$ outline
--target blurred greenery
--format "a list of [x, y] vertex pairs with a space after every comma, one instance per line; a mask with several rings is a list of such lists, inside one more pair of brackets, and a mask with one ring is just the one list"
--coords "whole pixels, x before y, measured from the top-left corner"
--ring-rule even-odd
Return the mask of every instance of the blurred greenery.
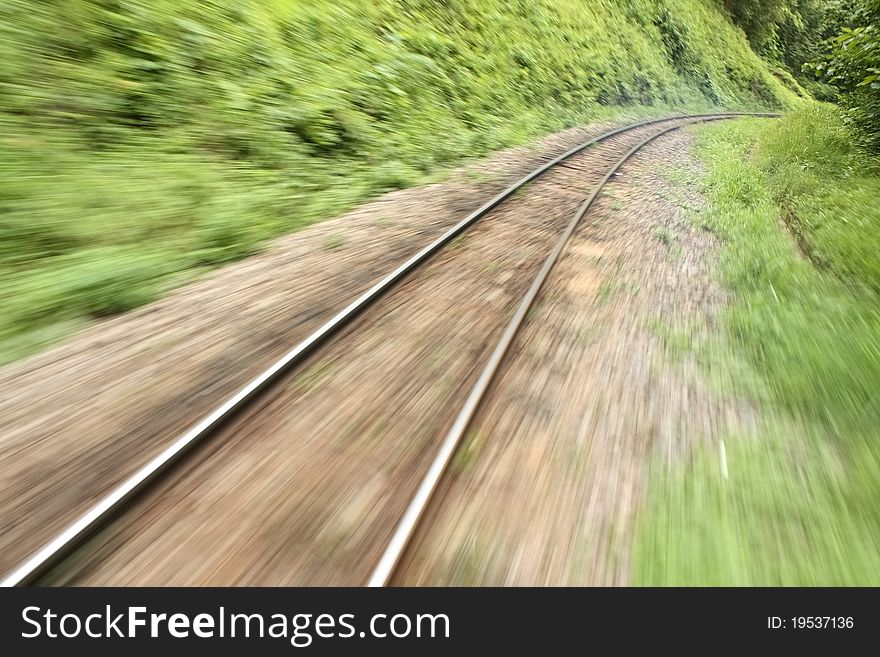
[[642, 584], [739, 585], [879, 585], [880, 577], [880, 396], [880, 269], [876, 255], [880, 243], [880, 171], [837, 108], [812, 104], [771, 123], [748, 120], [702, 129], [697, 144], [708, 171], [704, 185], [712, 207], [699, 220], [723, 239], [722, 269], [733, 300], [725, 312], [719, 342], [704, 357], [711, 369], [737, 372], [721, 384], [721, 394], [755, 398], [763, 418], [756, 427], [726, 440], [729, 480], [722, 477], [718, 444], [698, 450], [692, 462], [673, 472], [657, 472], [637, 543], [635, 577]]
[[812, 58], [820, 41], [833, 33], [851, 10], [851, 5], [858, 0], [718, 0], [735, 24], [742, 28], [753, 47], [760, 53], [778, 56], [793, 72], [799, 72], [802, 64]]
[[838, 93], [838, 100], [847, 111], [848, 118], [860, 129], [862, 138], [867, 146], [880, 152], [880, 0], [850, 0], [840, 31], [824, 43], [824, 51], [812, 61], [803, 65], [804, 70], [811, 72], [826, 84], [832, 86]]
[[752, 47], [767, 60], [776, 64], [775, 73], [784, 83], [791, 78], [818, 100], [832, 102], [837, 100], [838, 90], [826, 76], [814, 74], [817, 60], [822, 60], [828, 49], [828, 42], [841, 31], [854, 26], [865, 6], [878, 0], [717, 0], [735, 24], [742, 28]]
[[712, 0], [604, 0], [587, 3], [577, 0], [373, 0], [5, 0], [0, 6], [0, 212], [0, 362], [38, 348], [51, 327], [132, 308], [212, 266], [252, 253], [268, 238], [340, 212], [372, 194], [413, 184], [462, 160], [606, 114], [612, 106], [648, 106], [655, 115], [674, 107], [778, 107], [792, 103], [800, 89], [789, 80], [781, 83]]

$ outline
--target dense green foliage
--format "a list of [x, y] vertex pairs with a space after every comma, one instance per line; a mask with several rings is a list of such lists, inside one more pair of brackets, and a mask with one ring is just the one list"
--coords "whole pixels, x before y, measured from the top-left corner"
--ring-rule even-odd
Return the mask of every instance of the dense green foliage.
[[752, 45], [759, 51], [766, 51], [773, 48], [776, 44], [780, 27], [799, 4], [798, 0], [721, 0], [724, 7], [731, 17], [733, 21], [743, 29]]
[[827, 50], [817, 62], [806, 67], [818, 76], [833, 85], [839, 90], [841, 103], [860, 128], [868, 145], [876, 150], [880, 150], [880, 0], [858, 0], [847, 15], [845, 28], [826, 43]]
[[720, 0], [734, 23], [741, 27], [755, 50], [767, 58], [780, 64], [785, 74], [790, 73], [815, 96], [821, 100], [834, 100], [835, 89], [817, 81], [813, 75], [802, 75], [803, 68], [820, 55], [823, 42], [837, 33], [842, 26], [846, 25], [853, 13], [856, 0]]
[[638, 543], [637, 579], [649, 584], [808, 585], [880, 585], [880, 396], [880, 268], [876, 254], [880, 248], [880, 172], [857, 146], [855, 137], [835, 109], [813, 106], [766, 126], [752, 120], [708, 128], [700, 134], [700, 151], [709, 170], [705, 183], [711, 206], [698, 220], [724, 240], [722, 268], [734, 301], [725, 312], [721, 341], [702, 354], [715, 372], [722, 367], [736, 371], [736, 390], [721, 382], [723, 395], [747, 394], [762, 400], [763, 421], [747, 435], [735, 435], [726, 440], [729, 480], [722, 478], [717, 445], [700, 451], [684, 470], [659, 475]]
[[138, 305], [205, 268], [250, 252], [265, 238], [332, 214], [380, 191], [409, 185], [460, 160], [609, 112], [602, 106], [651, 105], [655, 114], [673, 107], [778, 107], [792, 97], [711, 0], [662, 1], [440, 0], [6, 0], [0, 6], [0, 272], [4, 293], [0, 305], [0, 360], [23, 353], [78, 319], [116, 312]]
[[831, 35], [845, 15], [852, 10], [848, 8], [855, 0], [720, 0], [722, 4], [734, 23], [742, 28], [753, 47], [760, 52], [777, 56], [793, 71], [798, 72], [802, 64], [810, 60], [817, 52], [816, 47], [821, 40]]

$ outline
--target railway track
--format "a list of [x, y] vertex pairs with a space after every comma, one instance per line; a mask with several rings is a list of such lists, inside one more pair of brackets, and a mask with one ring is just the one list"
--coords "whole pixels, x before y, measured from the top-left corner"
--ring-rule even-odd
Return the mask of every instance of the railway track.
[[[387, 400], [402, 414], [418, 418], [431, 413], [435, 418], [420, 443], [425, 454], [412, 455], [404, 469], [406, 476], [387, 475], [387, 479], [411, 486], [415, 493], [405, 509], [398, 500], [390, 503], [388, 490], [373, 497], [385, 500], [384, 507], [374, 501], [375, 517], [400, 518], [394, 527], [375, 521], [377, 528], [352, 541], [354, 553], [375, 553], [375, 565], [367, 579], [372, 587], [389, 584], [434, 493], [476, 411], [490, 387], [499, 366], [568, 240], [580, 225], [603, 186], [623, 163], [651, 140], [692, 122], [738, 117], [738, 113], [667, 117], [623, 127], [589, 140], [543, 165], [466, 217], [437, 240], [417, 253], [365, 292], [310, 336], [177, 439], [165, 450], [87, 510], [74, 522], [2, 579], [3, 586], [27, 585], [38, 581], [79, 581], [77, 572], [97, 573], [118, 547], [125, 554], [138, 554], [145, 548], [140, 537], [160, 542], [175, 534], [159, 510], [162, 496], [172, 498], [175, 485], [204, 488], [211, 477], [201, 472], [201, 460], [223, 461], [218, 472], [228, 471], [243, 455], [252, 426], [266, 423], [265, 433], [278, 435], [277, 426], [296, 426], [289, 416], [300, 417], [290, 399], [309, 396], [298, 384], [290, 394], [290, 380], [299, 373], [322, 377], [322, 355], [336, 350], [337, 359], [357, 353], [350, 347], [357, 342], [359, 328], [409, 327], [402, 319], [418, 293], [447, 294], [460, 288], [464, 296], [453, 294], [446, 305], [449, 311], [482, 294], [480, 281], [456, 279], [458, 238], [469, 238], [479, 228], [497, 223], [493, 231], [472, 239], [490, 245], [522, 234], [524, 243], [510, 242], [514, 251], [542, 252], [509, 259], [498, 266], [508, 281], [494, 296], [502, 298], [494, 306], [474, 304], [465, 324], [450, 327], [450, 344], [481, 343], [443, 373], [449, 374], [459, 389], [436, 404], [427, 404], [420, 393], [437, 379], [436, 372], [421, 373], [424, 383], [413, 393], [413, 385], [404, 385]], [[293, 466], [269, 471], [278, 479], [293, 485], [290, 473], [302, 474], [302, 463], [322, 458], [328, 469], [339, 455], [308, 440], [305, 452]], [[405, 355], [386, 350], [385, 365], [396, 358], [401, 372], [425, 359], [425, 353], [417, 344]], [[437, 315], [422, 307], [407, 315], [415, 324], [430, 328], [439, 321]], [[365, 431], [366, 422], [354, 412], [345, 421], [354, 433]], [[130, 571], [130, 577], [163, 578], [162, 569]], [[556, 214], [535, 226], [528, 220], [530, 212]], [[138, 525], [139, 518], [152, 516], [153, 538]], [[223, 581], [220, 565], [200, 576]], [[264, 540], [297, 534], [286, 526]], [[241, 558], [241, 549], [233, 549], [217, 563]], [[269, 417], [289, 415], [272, 429], [272, 421], [260, 418], [265, 411]], [[363, 346], [360, 353], [375, 358], [376, 344]], [[303, 426], [321, 425], [323, 418], [314, 415]], [[392, 485], [392, 491], [398, 499], [409, 489]], [[185, 507], [174, 514], [179, 532]], [[469, 255], [471, 262], [479, 262], [480, 249]], [[317, 481], [298, 500], [321, 487]], [[244, 544], [252, 547], [253, 524]], [[358, 493], [342, 488], [347, 496], [357, 498]], [[325, 433], [338, 431], [326, 421]], [[350, 573], [356, 581], [364, 567]], [[369, 391], [368, 375], [360, 386]], [[284, 513], [280, 510], [277, 523], [284, 524]], [[510, 318], [488, 321], [484, 316]], [[258, 487], [249, 498], [259, 498]]]

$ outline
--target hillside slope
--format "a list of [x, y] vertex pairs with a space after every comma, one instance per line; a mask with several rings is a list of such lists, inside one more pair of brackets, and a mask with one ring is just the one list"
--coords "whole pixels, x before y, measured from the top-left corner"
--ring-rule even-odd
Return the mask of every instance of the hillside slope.
[[280, 0], [104, 0], [78, 1], [7, 0], [0, 9], [0, 272], [0, 362], [25, 354], [88, 318], [119, 312], [145, 302], [207, 267], [247, 254], [264, 239], [330, 215], [381, 191], [414, 184], [460, 160], [610, 112], [609, 106], [648, 106], [655, 115], [674, 108], [783, 107], [797, 98], [750, 49], [742, 32], [731, 25], [712, 0], [599, 0], [358, 1]]

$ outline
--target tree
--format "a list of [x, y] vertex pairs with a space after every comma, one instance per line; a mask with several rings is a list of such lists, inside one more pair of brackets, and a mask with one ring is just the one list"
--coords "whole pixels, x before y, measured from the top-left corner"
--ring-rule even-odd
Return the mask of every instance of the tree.
[[803, 65], [819, 56], [819, 45], [838, 31], [854, 11], [855, 0], [723, 0], [723, 4], [733, 22], [743, 29], [753, 48], [765, 56], [777, 61], [797, 76], [801, 74]]
[[863, 130], [867, 143], [876, 150], [880, 150], [880, 0], [860, 0], [855, 7], [847, 22], [837, 35], [826, 41], [826, 53], [816, 61], [805, 66], [805, 70], [811, 71], [818, 77], [838, 88], [840, 102], [857, 125]]
[[754, 49], [765, 53], [773, 49], [779, 25], [784, 21], [791, 9], [791, 5], [797, 3], [790, 0], [723, 0], [723, 5], [733, 22], [742, 28]]

